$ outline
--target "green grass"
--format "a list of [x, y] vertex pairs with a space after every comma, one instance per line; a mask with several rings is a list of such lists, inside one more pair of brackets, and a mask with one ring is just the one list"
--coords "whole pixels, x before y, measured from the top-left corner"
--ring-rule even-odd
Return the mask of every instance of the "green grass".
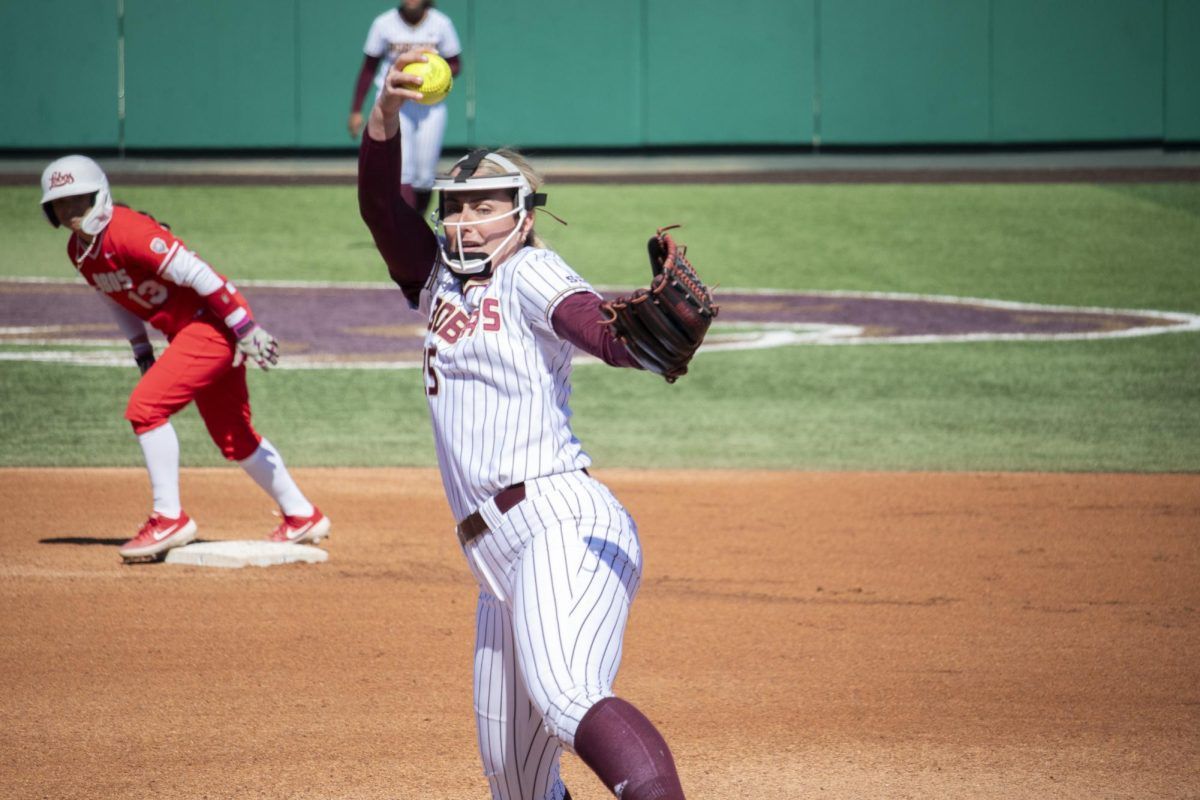
[[[1197, 471], [1200, 464], [1200, 333], [1105, 341], [818, 347], [702, 354], [690, 375], [671, 388], [652, 376], [585, 365], [575, 372], [575, 430], [600, 465], [841, 469], [937, 469]], [[1200, 187], [1191, 183], [1138, 186], [550, 186], [551, 208], [572, 223], [565, 229], [546, 219], [538, 227], [570, 262], [597, 284], [644, 284], [647, 223], [687, 222], [681, 234], [704, 277], [728, 287], [877, 290], [959, 295], [1060, 304], [1200, 312]], [[133, 187], [117, 196], [168, 221], [188, 244], [233, 278], [384, 281], [384, 269], [357, 214], [352, 187], [255, 188]], [[252, 375], [256, 425], [297, 465], [429, 465], [435, 459], [417, 372], [302, 371]], [[140, 464], [140, 452], [121, 415], [134, 370], [0, 362], [0, 465]], [[61, 234], [42, 222], [35, 189], [0, 189], [0, 234], [7, 248], [0, 275], [71, 275]], [[221, 463], [193, 409], [176, 418], [186, 464]], [[688, 436], [666, 433], [681, 425]]]
[[[1138, 471], [1195, 471], [1200, 463], [1200, 384], [1196, 379], [1200, 334], [1094, 342], [795, 347], [776, 350], [702, 355], [688, 377], [673, 387], [650, 375], [585, 366], [575, 370], [575, 431], [599, 465], [739, 468]], [[434, 465], [434, 452], [418, 372], [349, 371], [252, 373], [251, 386], [256, 424], [296, 465]], [[141, 453], [121, 416], [135, 370], [0, 363], [0, 452], [8, 465], [138, 465]], [[214, 465], [222, 462], [193, 409], [175, 417], [186, 465]]]

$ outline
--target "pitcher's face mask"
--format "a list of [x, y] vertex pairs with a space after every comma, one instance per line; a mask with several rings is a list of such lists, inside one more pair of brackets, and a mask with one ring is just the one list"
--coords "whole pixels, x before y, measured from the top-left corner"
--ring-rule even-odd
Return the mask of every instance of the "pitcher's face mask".
[[[486, 150], [475, 150], [455, 163], [449, 175], [436, 179], [433, 188], [440, 192], [438, 211], [436, 216], [442, 259], [454, 273], [464, 276], [489, 276], [496, 264], [519, 248], [511, 246], [516, 237], [525, 230], [525, 222], [534, 208], [545, 204], [545, 195], [534, 193], [527, 179], [509, 159]], [[474, 175], [484, 160], [491, 161], [503, 170], [503, 174], [479, 176]]]

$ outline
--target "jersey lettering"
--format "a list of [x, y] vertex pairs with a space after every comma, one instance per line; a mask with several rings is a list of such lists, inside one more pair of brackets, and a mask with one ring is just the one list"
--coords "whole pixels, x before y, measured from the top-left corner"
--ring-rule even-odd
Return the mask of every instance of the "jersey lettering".
[[438, 51], [437, 42], [431, 41], [423, 42], [401, 41], [394, 41], [389, 43], [389, 56], [393, 61], [404, 52], [411, 49], [420, 48], [427, 48], [436, 51]]
[[95, 283], [98, 288], [107, 293], [117, 293], [134, 288], [133, 284], [124, 268], [108, 272], [99, 272], [94, 274]]
[[[472, 336], [482, 319], [484, 332], [499, 332], [502, 326], [499, 301], [494, 298], [485, 298], [480, 309], [475, 310], [469, 314], [447, 302], [440, 306], [430, 318], [436, 329], [436, 336], [452, 346], [461, 339]], [[443, 317], [439, 322], [438, 316]]]
[[461, 520], [502, 487], [543, 474], [559, 474], [587, 466], [591, 462], [572, 432], [569, 407], [572, 344], [561, 339], [551, 327], [549, 315], [560, 297], [588, 284], [569, 281], [576, 273], [551, 251], [523, 247], [487, 284], [462, 280], [441, 264], [423, 287], [419, 305], [429, 324], [424, 336], [423, 383], [434, 426], [438, 458], [446, 476], [445, 489], [456, 519]]
[[433, 365], [433, 362], [437, 354], [436, 347], [430, 346], [424, 350], [424, 370], [426, 378], [425, 383], [425, 388], [427, 396], [436, 396], [438, 393], [438, 377]]
[[463, 335], [467, 333], [471, 320], [469, 316], [459, 309], [454, 309], [453, 313], [450, 317], [437, 331], [437, 336], [451, 345], [456, 343]]
[[428, 326], [428, 330], [433, 331], [442, 325], [453, 310], [453, 306], [447, 303], [443, 299], [438, 298], [431, 312]]
[[481, 305], [481, 309], [483, 317], [483, 330], [486, 332], [497, 332], [501, 330], [500, 302], [495, 298], [485, 298]]

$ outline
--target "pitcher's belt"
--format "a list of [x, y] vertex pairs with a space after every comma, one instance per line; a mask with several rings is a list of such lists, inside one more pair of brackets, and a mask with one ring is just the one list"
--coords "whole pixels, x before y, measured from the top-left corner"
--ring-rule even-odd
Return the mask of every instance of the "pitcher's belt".
[[[473, 539], [489, 530], [488, 525], [480, 513], [476, 510], [457, 525], [457, 532], [460, 543], [464, 546]], [[503, 515], [527, 498], [524, 481], [505, 488], [493, 498], [498, 511]]]
[[[488, 524], [477, 510], [461, 521], [457, 526], [457, 533], [460, 543], [464, 546], [475, 538], [489, 530]], [[505, 488], [492, 498], [500, 514], [505, 514], [514, 507], [524, 501], [527, 495], [524, 481]], [[590, 474], [586, 468], [580, 468], [580, 472], [590, 477]]]

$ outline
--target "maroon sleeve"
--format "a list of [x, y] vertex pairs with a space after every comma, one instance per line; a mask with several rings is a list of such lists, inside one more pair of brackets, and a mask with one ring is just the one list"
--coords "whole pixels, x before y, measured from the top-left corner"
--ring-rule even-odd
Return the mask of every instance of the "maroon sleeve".
[[551, 323], [554, 330], [560, 337], [582, 350], [612, 366], [641, 368], [622, 343], [613, 337], [608, 326], [602, 324], [604, 317], [600, 310], [600, 299], [590, 292], [581, 291], [570, 295], [559, 302], [552, 315]]
[[372, 82], [373, 77], [380, 62], [380, 57], [365, 55], [355, 86], [351, 109], [351, 113], [359, 112]]
[[415, 307], [419, 303], [420, 293], [432, 270], [439, 254], [436, 235], [415, 210], [401, 199], [399, 178], [401, 162], [400, 134], [385, 141], [375, 140], [364, 130], [358, 165], [358, 194], [360, 213], [371, 232], [378, 249], [388, 267], [391, 278], [403, 291], [409, 302]]
[[446, 60], [451, 70], [452, 77], [457, 77], [461, 69], [461, 62], [459, 56], [453, 56], [446, 59]]

